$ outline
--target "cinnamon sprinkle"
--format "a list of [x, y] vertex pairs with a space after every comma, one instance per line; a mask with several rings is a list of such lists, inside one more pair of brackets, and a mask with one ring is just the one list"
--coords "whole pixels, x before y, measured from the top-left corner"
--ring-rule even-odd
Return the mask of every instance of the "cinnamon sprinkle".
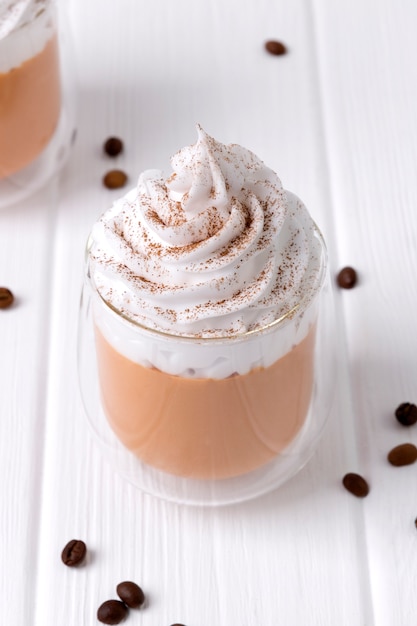
[[[244, 312], [248, 307], [263, 311], [259, 318], [277, 315], [297, 302], [316, 279], [318, 263], [304, 259], [303, 236], [308, 243], [306, 234], [298, 228], [291, 232], [283, 250], [280, 237], [287, 237], [287, 229], [281, 230], [286, 218], [286, 193], [273, 173], [265, 174], [265, 167], [254, 155], [246, 154], [241, 163], [236, 163], [236, 154], [207, 137], [205, 149], [209, 151], [214, 163], [221, 159], [234, 166], [239, 181], [244, 167], [249, 173], [250, 185], [233, 186], [226, 178], [214, 178], [209, 167], [202, 162], [196, 145], [193, 159], [189, 160], [187, 151], [180, 151], [176, 156], [176, 168], [182, 167], [187, 173], [179, 177], [175, 171], [165, 181], [161, 178], [145, 178], [134, 200], [126, 200], [121, 211], [112, 220], [108, 230], [119, 239], [116, 259], [99, 250], [92, 251], [91, 260], [103, 274], [103, 284], [110, 284], [107, 293], [110, 300], [116, 299], [127, 315], [147, 318], [148, 314], [174, 324], [199, 322], [209, 316], [233, 316], [227, 329], [205, 330], [203, 334], [212, 333], [228, 334], [232, 328], [244, 326]], [[169, 185], [175, 181], [177, 191], [191, 176], [199, 176], [203, 187], [204, 207], [197, 211], [195, 187], [182, 194], [180, 202], [170, 197]], [[244, 278], [245, 266], [258, 274]], [[125, 292], [115, 288], [121, 281], [126, 287]], [[176, 297], [177, 309], [173, 309], [171, 295]], [[230, 234], [230, 238], [223, 246], [225, 232]], [[228, 205], [224, 207], [225, 189], [228, 196]]]

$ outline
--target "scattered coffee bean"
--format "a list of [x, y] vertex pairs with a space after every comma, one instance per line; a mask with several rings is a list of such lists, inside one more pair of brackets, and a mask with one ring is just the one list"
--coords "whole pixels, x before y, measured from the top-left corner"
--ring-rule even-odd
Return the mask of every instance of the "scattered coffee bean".
[[415, 526], [417, 529], [417, 517], [415, 520]]
[[361, 498], [366, 497], [369, 493], [369, 486], [367, 482], [363, 477], [358, 474], [354, 473], [347, 473], [343, 479], [343, 484], [346, 489], [351, 493], [357, 497]]
[[116, 590], [118, 595], [123, 602], [130, 608], [138, 608], [143, 604], [145, 600], [145, 596], [142, 590], [135, 582], [125, 581], [118, 584]]
[[276, 40], [270, 40], [265, 43], [265, 48], [270, 54], [278, 56], [283, 55], [287, 53], [287, 49], [285, 45], [281, 42]]
[[118, 600], [107, 600], [101, 604], [97, 611], [97, 619], [101, 622], [108, 625], [115, 625], [121, 623], [127, 617], [128, 613], [128, 609], [124, 603]]
[[114, 189], [122, 187], [126, 184], [127, 180], [127, 175], [121, 170], [112, 170], [107, 172], [103, 179], [103, 183], [106, 187], [110, 189]]
[[409, 426], [415, 424], [417, 421], [417, 406], [414, 404], [406, 402], [399, 405], [395, 412], [395, 416], [399, 423], [405, 426]]
[[351, 267], [345, 267], [341, 269], [337, 276], [337, 282], [338, 286], [344, 289], [351, 289], [356, 285], [357, 281], [357, 274], [355, 270]]
[[77, 540], [73, 539], [67, 543], [62, 552], [61, 557], [64, 564], [70, 567], [75, 566], [81, 563], [84, 559], [86, 555], [87, 550], [86, 545], [82, 540]]
[[4, 287], [0, 287], [0, 309], [6, 308], [10, 307], [13, 303], [14, 299], [14, 297], [12, 293], [9, 289]]
[[415, 445], [409, 443], [405, 443], [395, 447], [390, 451], [387, 458], [391, 465], [398, 467], [413, 464], [417, 459], [417, 449]]
[[104, 150], [108, 156], [114, 157], [118, 155], [122, 152], [123, 148], [123, 143], [119, 138], [113, 137], [109, 137], [106, 141], [104, 145]]

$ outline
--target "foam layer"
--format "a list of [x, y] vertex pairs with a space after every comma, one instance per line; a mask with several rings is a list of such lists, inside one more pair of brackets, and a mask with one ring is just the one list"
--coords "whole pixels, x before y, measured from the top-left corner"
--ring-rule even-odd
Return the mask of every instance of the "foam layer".
[[0, 0], [0, 73], [5, 73], [17, 67], [43, 50], [46, 44], [56, 32], [54, 1], [50, 0], [21, 0], [17, 2], [10, 2], [10, 0]]
[[126, 320], [113, 310], [95, 293], [93, 297], [93, 311], [94, 321], [109, 344], [121, 354], [133, 362], [148, 368], [155, 368], [166, 373], [187, 378], [203, 378], [222, 379], [237, 374], [244, 375], [258, 367], [268, 367], [287, 354], [305, 338], [316, 322], [318, 310], [318, 300], [313, 300], [304, 312], [284, 321], [279, 325], [234, 339], [230, 337], [214, 339], [194, 339], [175, 336], [168, 336], [139, 327]]

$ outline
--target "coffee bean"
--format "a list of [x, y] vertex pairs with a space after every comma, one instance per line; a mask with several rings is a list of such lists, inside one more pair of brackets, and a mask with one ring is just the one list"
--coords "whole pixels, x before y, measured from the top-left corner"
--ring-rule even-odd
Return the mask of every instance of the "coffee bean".
[[415, 445], [409, 443], [405, 443], [400, 445], [393, 448], [389, 453], [387, 458], [391, 465], [398, 467], [413, 464], [417, 459], [417, 449]]
[[357, 281], [357, 274], [355, 270], [351, 267], [345, 267], [341, 269], [337, 276], [337, 283], [341, 288], [346, 289], [351, 289], [356, 285]]
[[101, 604], [97, 611], [97, 619], [101, 622], [108, 625], [113, 625], [121, 623], [127, 617], [128, 613], [128, 609], [124, 603], [118, 600], [107, 600]]
[[103, 183], [106, 187], [110, 189], [114, 189], [122, 187], [126, 184], [127, 180], [127, 175], [121, 170], [112, 170], [107, 172], [103, 179]]
[[276, 40], [270, 40], [265, 43], [265, 48], [270, 54], [278, 56], [283, 55], [287, 53], [287, 49], [285, 45], [281, 42]]
[[128, 607], [133, 608], [139, 608], [143, 604], [145, 600], [145, 596], [142, 590], [135, 582], [125, 581], [118, 584], [116, 589], [117, 593], [120, 598]]
[[86, 544], [81, 540], [77, 540], [73, 539], [67, 543], [62, 552], [61, 557], [64, 564], [71, 567], [80, 564], [84, 559], [87, 551]]
[[123, 148], [123, 143], [119, 138], [113, 137], [109, 137], [106, 141], [104, 145], [104, 150], [108, 156], [114, 157], [118, 155], [122, 152]]
[[416, 517], [414, 524], [415, 522], [415, 526], [417, 529], [417, 519]]
[[12, 293], [9, 289], [4, 287], [0, 287], [0, 309], [6, 308], [10, 307], [13, 303], [14, 299], [14, 297]]
[[363, 477], [358, 474], [354, 473], [347, 473], [343, 479], [343, 484], [346, 489], [351, 493], [357, 497], [362, 498], [367, 496], [369, 492], [369, 486], [367, 482]]
[[417, 421], [417, 406], [414, 404], [406, 402], [399, 405], [395, 412], [395, 416], [399, 423], [405, 426], [409, 426], [415, 424]]
[[172, 626], [185, 626], [183, 624], [175, 623], [175, 624], [170, 625]]

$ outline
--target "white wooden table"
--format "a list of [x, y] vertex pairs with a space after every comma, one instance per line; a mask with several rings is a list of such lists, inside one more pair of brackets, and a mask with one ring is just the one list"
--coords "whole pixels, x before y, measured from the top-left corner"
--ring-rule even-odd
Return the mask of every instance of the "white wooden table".
[[[417, 442], [417, 427], [404, 428], [395, 421], [394, 410], [402, 401], [417, 402], [417, 71], [417, 5], [414, 0], [259, 0], [255, 2], [232, 0], [151, 0], [72, 0], [68, 7], [76, 65], [77, 141], [63, 174], [34, 197], [0, 212], [0, 284], [15, 292], [16, 305], [0, 312], [0, 470], [2, 478], [0, 509], [1, 562], [0, 571], [1, 624], [5, 626], [94, 626], [98, 604], [114, 596], [116, 583], [129, 578], [139, 582], [149, 597], [147, 609], [130, 614], [126, 625], [167, 626], [176, 622], [191, 626], [411, 626], [417, 623], [417, 466], [394, 468], [386, 460], [387, 451], [401, 442]], [[76, 357], [77, 321], [85, 240], [93, 222], [121, 192], [104, 189], [101, 176], [114, 165], [102, 154], [102, 143], [110, 134], [122, 137], [126, 150], [115, 163], [129, 174], [132, 187], [140, 170], [157, 167], [169, 171], [169, 157], [179, 148], [194, 142], [196, 121], [220, 141], [242, 143], [279, 173], [285, 187], [300, 195], [324, 231], [329, 247], [333, 275], [344, 264], [358, 268], [361, 283], [352, 291], [335, 291], [340, 349], [336, 407], [317, 452], [306, 468], [281, 489], [250, 503], [218, 509], [183, 508], [142, 494], [114, 473], [88, 435], [77, 384]], [[71, 538], [85, 539], [90, 552], [88, 563], [80, 569], [65, 568], [59, 557], [64, 544]], [[341, 479], [347, 471], [358, 471], [371, 482], [371, 494], [358, 500], [342, 488]], [[290, 50], [286, 56], [270, 57], [262, 46], [269, 37], [284, 41]]]

